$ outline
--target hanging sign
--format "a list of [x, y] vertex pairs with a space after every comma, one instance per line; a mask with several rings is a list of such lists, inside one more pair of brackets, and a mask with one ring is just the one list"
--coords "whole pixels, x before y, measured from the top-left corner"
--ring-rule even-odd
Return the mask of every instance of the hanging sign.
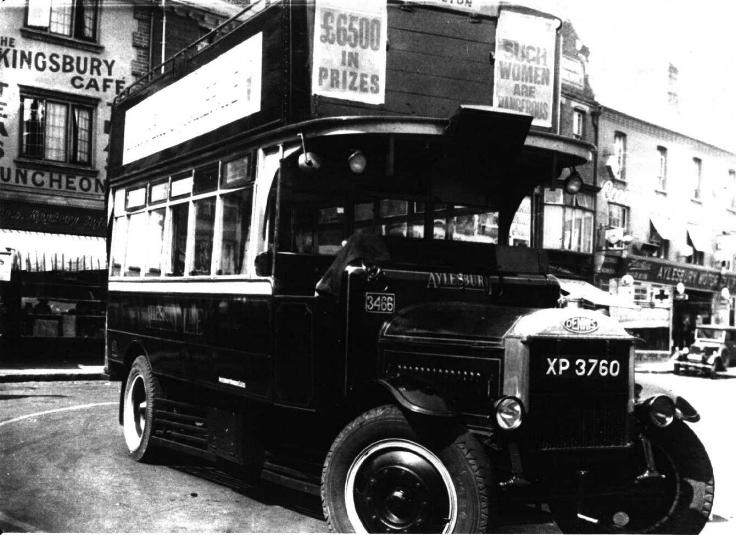
[[533, 115], [533, 126], [551, 127], [555, 81], [556, 51], [556, 34], [559, 20], [549, 18], [525, 14], [504, 9], [500, 12], [497, 27], [495, 48], [493, 106]]
[[358, 2], [345, 2], [341, 0], [317, 0], [315, 6], [315, 22], [312, 73], [312, 94], [372, 104], [383, 104], [385, 99], [387, 18], [386, 0], [362, 0]]

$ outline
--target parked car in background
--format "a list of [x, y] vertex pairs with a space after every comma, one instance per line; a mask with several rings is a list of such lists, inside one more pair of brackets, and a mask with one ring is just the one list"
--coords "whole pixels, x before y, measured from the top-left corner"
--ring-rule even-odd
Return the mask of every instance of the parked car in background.
[[687, 370], [698, 370], [715, 379], [719, 372], [725, 372], [736, 359], [736, 327], [716, 325], [697, 325], [694, 342], [688, 347], [675, 352], [673, 356], [674, 373], [678, 374]]

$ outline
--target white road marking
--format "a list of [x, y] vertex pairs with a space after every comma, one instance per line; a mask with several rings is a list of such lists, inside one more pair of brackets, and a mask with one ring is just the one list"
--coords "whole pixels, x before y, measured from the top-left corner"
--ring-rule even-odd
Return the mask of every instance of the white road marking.
[[31, 418], [43, 416], [54, 413], [78, 410], [81, 410], [94, 407], [112, 405], [117, 405], [119, 402], [104, 402], [100, 403], [96, 403], [60, 408], [21, 416], [0, 422], [0, 427], [6, 425]]
[[41, 532], [42, 530], [32, 525], [13, 518], [6, 514], [0, 511], [0, 522], [6, 525], [19, 532]]

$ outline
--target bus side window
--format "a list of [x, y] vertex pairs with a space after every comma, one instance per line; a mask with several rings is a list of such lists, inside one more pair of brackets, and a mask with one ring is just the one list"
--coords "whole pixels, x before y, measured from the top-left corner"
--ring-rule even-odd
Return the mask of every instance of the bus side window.
[[139, 212], [131, 215], [129, 219], [128, 226], [125, 260], [125, 277], [140, 277], [146, 260], [146, 250], [140, 245], [146, 242], [148, 212]]
[[194, 202], [195, 216], [194, 243], [194, 253], [192, 269], [189, 275], [209, 275], [211, 272], [213, 245], [216, 197], [208, 197]]
[[122, 276], [122, 267], [124, 262], [125, 254], [127, 226], [128, 221], [126, 216], [115, 217], [112, 236], [110, 259], [110, 276]]
[[146, 276], [161, 276], [164, 232], [164, 227], [166, 208], [161, 208], [150, 211], [148, 215], [149, 216], [148, 223], [149, 228], [146, 235], [147, 255], [147, 263]]
[[171, 206], [171, 260], [170, 258], [171, 272], [167, 275], [174, 276], [183, 276], [185, 267], [187, 234], [189, 205], [188, 202]]
[[252, 206], [252, 187], [222, 195], [221, 251], [217, 275], [229, 275], [244, 274], [246, 270], [245, 259], [249, 244], [250, 225]]

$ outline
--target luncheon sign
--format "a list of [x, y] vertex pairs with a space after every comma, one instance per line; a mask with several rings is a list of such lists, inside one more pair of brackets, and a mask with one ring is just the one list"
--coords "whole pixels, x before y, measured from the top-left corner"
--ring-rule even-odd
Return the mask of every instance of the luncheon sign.
[[385, 0], [363, 0], [359, 3], [336, 0], [316, 0], [313, 55], [312, 86], [313, 94], [371, 104], [383, 104], [385, 97], [387, 11]]
[[500, 12], [497, 29], [495, 51], [493, 104], [500, 108], [526, 113], [533, 116], [533, 125], [551, 128], [555, 79], [556, 43], [557, 20], [529, 15], [506, 10]]

